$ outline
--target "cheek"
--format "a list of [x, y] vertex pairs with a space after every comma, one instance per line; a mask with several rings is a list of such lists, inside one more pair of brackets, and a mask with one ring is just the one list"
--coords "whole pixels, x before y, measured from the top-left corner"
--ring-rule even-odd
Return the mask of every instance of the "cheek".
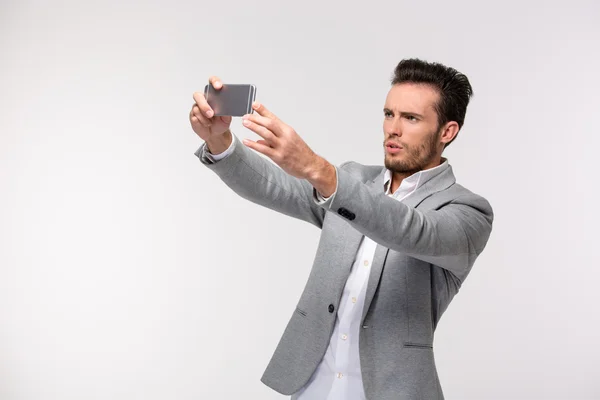
[[384, 118], [383, 125], [383, 131], [385, 132], [389, 132], [392, 126], [392, 125], [389, 120], [385, 119]]
[[406, 123], [408, 124], [403, 124], [403, 136], [406, 141], [415, 144], [423, 143], [426, 142], [431, 133], [423, 124], [415, 123], [417, 124], [410, 124]]

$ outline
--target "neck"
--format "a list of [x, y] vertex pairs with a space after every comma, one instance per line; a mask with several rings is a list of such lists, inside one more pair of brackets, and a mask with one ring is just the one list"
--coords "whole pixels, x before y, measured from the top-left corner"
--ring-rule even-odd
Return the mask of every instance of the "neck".
[[395, 193], [395, 192], [400, 186], [403, 180], [416, 173], [421, 171], [426, 170], [437, 167], [443, 163], [446, 159], [442, 157], [436, 157], [434, 160], [419, 170], [403, 172], [393, 172], [391, 179], [391, 185], [390, 189], [391, 193]]

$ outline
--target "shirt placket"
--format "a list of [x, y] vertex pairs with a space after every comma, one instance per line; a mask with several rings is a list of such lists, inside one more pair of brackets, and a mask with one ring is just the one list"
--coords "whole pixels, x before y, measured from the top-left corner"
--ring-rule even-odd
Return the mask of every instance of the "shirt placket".
[[365, 287], [367, 283], [371, 265], [375, 250], [376, 243], [364, 236], [364, 248], [361, 259], [357, 259], [353, 268], [356, 268], [355, 273], [352, 279], [349, 283], [349, 293], [344, 300], [343, 315], [340, 317], [336, 340], [335, 375], [333, 385], [328, 400], [347, 399], [348, 381], [348, 376], [349, 372], [359, 374], [357, 360], [353, 360], [348, 357], [352, 354], [351, 348], [358, 349], [358, 326], [360, 321], [356, 322], [361, 316], [363, 310], [364, 302]]

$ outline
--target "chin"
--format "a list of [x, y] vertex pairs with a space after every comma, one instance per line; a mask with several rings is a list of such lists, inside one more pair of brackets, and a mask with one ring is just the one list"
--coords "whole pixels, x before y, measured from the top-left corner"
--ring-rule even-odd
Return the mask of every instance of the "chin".
[[396, 156], [386, 155], [384, 158], [384, 164], [395, 165], [393, 164], [403, 163], [403, 161], [402, 157], [398, 155]]

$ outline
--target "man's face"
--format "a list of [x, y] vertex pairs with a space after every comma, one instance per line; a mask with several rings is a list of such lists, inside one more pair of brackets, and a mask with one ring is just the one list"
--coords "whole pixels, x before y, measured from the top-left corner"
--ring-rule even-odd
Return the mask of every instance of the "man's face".
[[428, 85], [409, 83], [400, 83], [392, 86], [387, 96], [384, 109], [384, 121], [383, 125], [384, 135], [385, 167], [394, 172], [405, 174], [410, 174], [436, 166], [436, 161], [441, 153], [440, 136], [440, 128], [438, 124], [438, 117], [434, 107], [439, 99], [439, 94], [437, 90]]

